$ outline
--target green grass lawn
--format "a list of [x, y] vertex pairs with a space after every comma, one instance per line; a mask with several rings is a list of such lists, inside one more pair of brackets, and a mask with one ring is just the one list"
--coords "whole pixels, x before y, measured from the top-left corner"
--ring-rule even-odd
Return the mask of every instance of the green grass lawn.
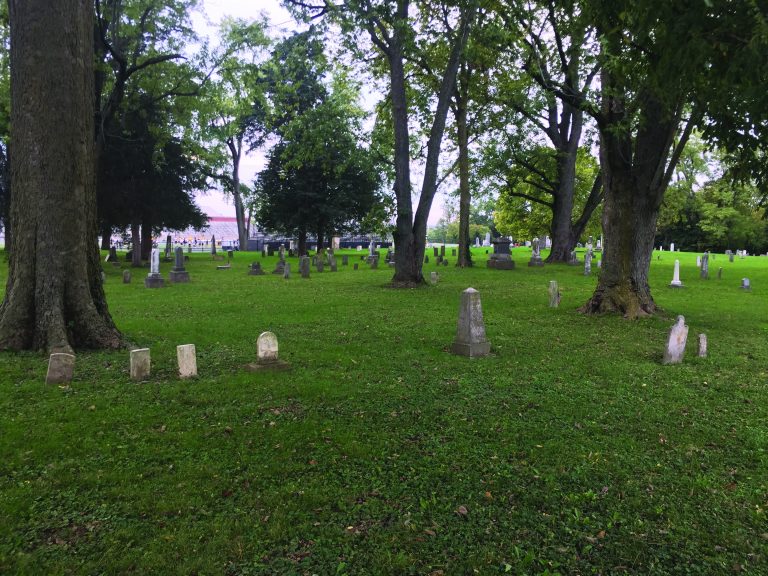
[[[143, 286], [144, 270], [133, 270], [133, 284], [121, 284], [122, 269], [105, 264], [108, 304], [118, 326], [134, 345], [151, 348], [153, 374], [148, 382], [132, 383], [128, 373], [128, 351], [79, 353], [71, 387], [45, 386], [46, 356], [0, 353], [0, 574], [435, 574], [768, 574], [768, 257], [710, 259], [711, 280], [699, 280], [694, 254], [654, 254], [650, 282], [663, 314], [638, 321], [580, 315], [575, 309], [586, 301], [597, 282], [579, 267], [527, 268], [530, 249], [515, 249], [516, 271], [487, 270], [484, 249], [475, 249], [477, 268], [439, 267], [440, 284], [415, 290], [388, 289], [391, 269], [371, 270], [350, 250], [350, 266], [300, 279], [295, 258], [292, 278], [246, 275], [246, 265], [261, 256], [237, 252], [232, 270], [218, 271], [208, 255], [194, 254], [188, 266], [192, 282], [151, 291]], [[470, 286], [480, 291], [492, 356], [473, 360], [447, 353], [455, 334], [460, 291]], [[268, 329], [276, 334], [290, 371], [248, 373], [258, 335]], [[683, 365], [660, 365], [667, 332], [679, 313], [690, 327], [688, 350]], [[200, 377], [186, 382], [176, 378], [175, 346], [195, 343]], [[554, 279], [559, 282], [563, 300], [559, 309], [548, 309], [547, 284]], [[675, 257], [680, 258], [684, 289], [668, 289]], [[709, 338], [709, 358], [696, 358], [697, 333]], [[751, 278], [752, 292], [738, 288], [744, 276]], [[277, 258], [266, 258], [262, 267], [271, 272]]]

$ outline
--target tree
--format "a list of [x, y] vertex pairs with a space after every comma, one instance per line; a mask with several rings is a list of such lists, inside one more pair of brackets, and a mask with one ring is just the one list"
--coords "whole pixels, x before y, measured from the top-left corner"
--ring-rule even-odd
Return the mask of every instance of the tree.
[[[369, 0], [348, 0], [344, 2], [289, 0], [291, 4], [302, 7], [317, 18], [329, 13], [357, 43], [365, 33], [385, 63], [388, 79], [394, 141], [394, 189], [397, 211], [395, 238], [395, 273], [393, 279], [393, 286], [409, 286], [425, 283], [422, 271], [428, 217], [437, 188], [439, 159], [451, 94], [454, 89], [461, 56], [477, 11], [476, 2], [470, 1], [455, 8], [447, 3], [436, 2], [431, 10], [422, 10], [420, 15], [429, 19], [417, 22], [410, 0], [399, 0], [395, 3]], [[416, 210], [414, 212], [412, 201], [410, 138], [409, 120], [411, 111], [407, 88], [406, 63], [408, 59], [417, 59], [424, 47], [417, 36], [419, 30], [435, 31], [441, 29], [448, 40], [448, 56], [440, 78], [438, 90], [428, 96], [434, 98], [434, 111], [431, 116], [423, 180]]]
[[243, 144], [248, 133], [252, 149], [261, 146], [263, 139], [264, 108], [259, 60], [261, 49], [269, 44], [266, 34], [266, 22], [247, 23], [243, 21], [228, 19], [222, 22], [220, 33], [222, 44], [214, 58], [219, 63], [217, 77], [206, 85], [203, 96], [205, 103], [201, 112], [202, 138], [209, 145], [205, 155], [213, 165], [213, 177], [224, 184], [224, 191], [232, 195], [237, 222], [239, 243], [243, 250], [247, 246], [248, 234], [246, 223], [244, 196], [247, 191], [240, 178], [240, 164], [243, 152]]
[[330, 89], [326, 85], [326, 64], [317, 30], [312, 29], [286, 39], [276, 47], [268, 72], [271, 107], [274, 111], [270, 123], [278, 140], [270, 153], [267, 168], [259, 174], [257, 182], [258, 200], [257, 219], [265, 228], [298, 235], [300, 253], [305, 253], [307, 232], [317, 235], [318, 249], [322, 251], [327, 234], [357, 228], [378, 204], [379, 177], [370, 152], [358, 144], [364, 112], [355, 104], [359, 90], [343, 72], [338, 72], [330, 79]]
[[[27, 349], [46, 349], [50, 351], [71, 351], [74, 347], [118, 348], [123, 341], [110, 316], [103, 290], [99, 255], [96, 239], [96, 204], [93, 153], [94, 138], [93, 109], [93, 12], [91, 3], [81, 0], [62, 0], [54, 4], [44, 0], [10, 0], [11, 44], [11, 116], [14, 153], [11, 159], [11, 177], [14, 192], [11, 203], [11, 222], [14, 230], [5, 298], [0, 308], [0, 348], [16, 350]], [[40, 48], [43, 38], [47, 48]]]

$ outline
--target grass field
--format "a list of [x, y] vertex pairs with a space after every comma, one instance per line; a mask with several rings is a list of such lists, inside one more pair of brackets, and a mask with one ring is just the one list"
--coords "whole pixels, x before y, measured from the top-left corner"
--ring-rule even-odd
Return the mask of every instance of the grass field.
[[[579, 267], [527, 268], [530, 249], [515, 249], [516, 271], [486, 270], [484, 249], [476, 249], [476, 268], [439, 267], [440, 284], [413, 290], [389, 289], [390, 269], [370, 270], [352, 250], [349, 266], [301, 280], [292, 259], [293, 278], [246, 275], [247, 264], [261, 256], [237, 252], [232, 270], [218, 271], [208, 255], [194, 254], [188, 266], [192, 282], [152, 291], [143, 287], [144, 270], [133, 270], [133, 284], [121, 284], [121, 269], [105, 264], [108, 304], [118, 326], [135, 346], [151, 348], [153, 373], [148, 382], [133, 383], [128, 376], [128, 351], [78, 353], [74, 382], [68, 387], [44, 385], [47, 360], [42, 354], [0, 354], [0, 574], [301, 574], [768, 574], [768, 257], [710, 259], [711, 280], [699, 280], [694, 254], [654, 254], [650, 281], [662, 315], [637, 321], [578, 314], [597, 282]], [[472, 360], [447, 353], [455, 334], [460, 291], [470, 286], [480, 291], [492, 356]], [[255, 339], [266, 329], [275, 333], [290, 371], [251, 373], [243, 367], [255, 359]], [[660, 365], [667, 331], [679, 313], [690, 327], [688, 351], [683, 365]], [[175, 347], [188, 342], [196, 344], [200, 377], [187, 382], [176, 378]], [[547, 308], [547, 283], [554, 279], [559, 281], [563, 299], [559, 309]], [[680, 258], [684, 289], [669, 289], [674, 258]], [[697, 333], [709, 338], [709, 358], [695, 357]], [[740, 290], [741, 277], [750, 277], [753, 291]], [[262, 266], [269, 273], [277, 258], [267, 258]]]

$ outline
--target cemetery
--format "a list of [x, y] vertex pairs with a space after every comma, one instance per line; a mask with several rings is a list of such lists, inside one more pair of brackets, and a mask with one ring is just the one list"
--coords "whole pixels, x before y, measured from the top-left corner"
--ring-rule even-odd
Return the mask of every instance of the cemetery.
[[[369, 261], [319, 273], [309, 258], [241, 253], [224, 272], [208, 254], [193, 253], [187, 262], [159, 262], [162, 289], [148, 289], [143, 282], [123, 283], [123, 269], [103, 263], [109, 309], [132, 349], [78, 352], [55, 363], [39, 353], [1, 353], [0, 573], [437, 574], [676, 573], [684, 565], [699, 573], [764, 573], [768, 563], [767, 376], [768, 258], [755, 256], [723, 262], [722, 278], [702, 279], [694, 253], [654, 253], [649, 280], [662, 313], [632, 322], [616, 316], [586, 316], [577, 311], [593, 290], [597, 278], [565, 264], [499, 269], [485, 267], [485, 247], [474, 247], [474, 268], [424, 264], [430, 285], [407, 291], [390, 289], [391, 269], [375, 264], [386, 255], [374, 248]], [[529, 262], [532, 248], [511, 248], [511, 260]], [[260, 270], [295, 269], [301, 274], [251, 274], [257, 263]], [[461, 320], [480, 315], [483, 334]], [[179, 267], [189, 274], [182, 282], [167, 280]], [[356, 250], [340, 250], [334, 257], [358, 259]], [[685, 324], [686, 347], [673, 328]], [[673, 271], [682, 288], [669, 289]], [[746, 277], [752, 290], [740, 289]]]

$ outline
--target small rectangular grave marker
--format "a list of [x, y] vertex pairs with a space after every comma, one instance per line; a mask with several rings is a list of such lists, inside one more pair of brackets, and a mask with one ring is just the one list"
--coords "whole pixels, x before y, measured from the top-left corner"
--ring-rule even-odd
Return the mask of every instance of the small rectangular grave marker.
[[548, 292], [549, 296], [549, 307], [554, 308], [558, 308], [560, 301], [560, 294], [557, 281], [553, 280], [549, 282]]
[[46, 377], [46, 384], [66, 384], [72, 381], [74, 370], [75, 356], [67, 353], [52, 353], [49, 358], [49, 362]]
[[473, 288], [469, 288], [462, 292], [461, 296], [456, 339], [451, 347], [451, 353], [471, 357], [478, 357], [487, 355], [490, 351], [490, 344], [486, 337], [480, 295], [478, 291]]
[[177, 356], [179, 375], [180, 378], [187, 378], [196, 377], [198, 374], [196, 360], [196, 349], [194, 344], [178, 345], [177, 348]]
[[679, 315], [675, 324], [670, 330], [663, 358], [663, 364], [678, 364], [682, 362], [685, 350], [688, 332], [688, 327], [685, 323], [684, 316]]
[[698, 335], [698, 357], [703, 357], [701, 358], [707, 357], [707, 335], [702, 333]]
[[150, 375], [151, 366], [150, 353], [150, 349], [146, 348], [138, 349], [130, 351], [130, 378], [135, 381], [139, 381], [146, 380]]

